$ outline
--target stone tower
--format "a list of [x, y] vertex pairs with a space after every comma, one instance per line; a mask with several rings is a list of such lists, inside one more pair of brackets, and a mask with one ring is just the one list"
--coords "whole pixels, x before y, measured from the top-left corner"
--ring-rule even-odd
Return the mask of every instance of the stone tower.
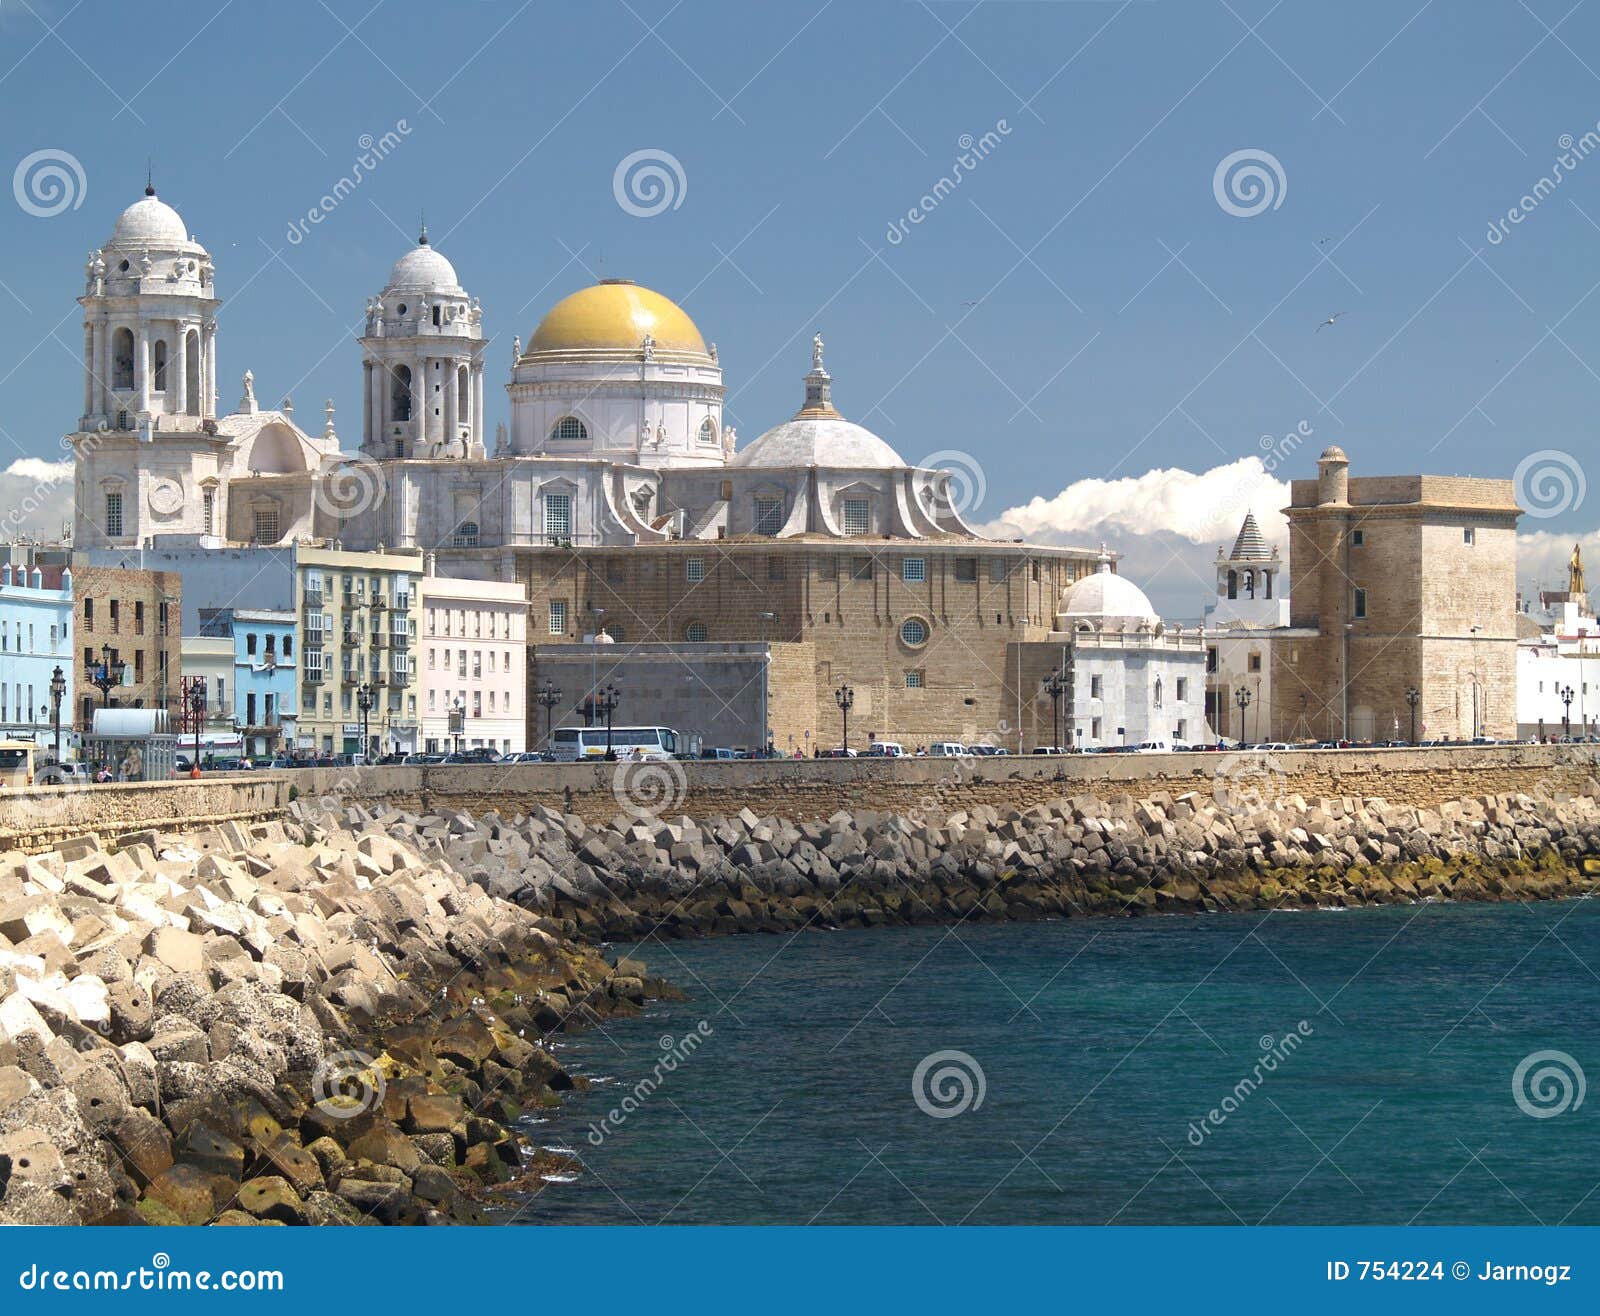
[[485, 454], [482, 315], [477, 299], [467, 296], [451, 263], [430, 244], [424, 225], [416, 246], [394, 264], [382, 293], [369, 301], [363, 337], [364, 409], [361, 452], [374, 459], [482, 458]]

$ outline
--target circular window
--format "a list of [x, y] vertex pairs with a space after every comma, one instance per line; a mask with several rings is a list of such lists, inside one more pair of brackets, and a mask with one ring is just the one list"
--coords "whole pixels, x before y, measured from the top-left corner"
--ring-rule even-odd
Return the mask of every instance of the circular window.
[[903, 643], [911, 648], [919, 647], [927, 642], [929, 631], [927, 624], [922, 620], [915, 618], [905, 620], [900, 629], [900, 636]]
[[119, 270], [122, 272], [127, 272], [130, 267], [130, 262], [124, 258], [119, 265]]
[[407, 305], [402, 303], [397, 306], [396, 310], [396, 314], [402, 316], [407, 313]]
[[687, 641], [696, 643], [705, 642], [708, 634], [706, 625], [701, 622], [692, 622], [686, 627], [685, 636]]

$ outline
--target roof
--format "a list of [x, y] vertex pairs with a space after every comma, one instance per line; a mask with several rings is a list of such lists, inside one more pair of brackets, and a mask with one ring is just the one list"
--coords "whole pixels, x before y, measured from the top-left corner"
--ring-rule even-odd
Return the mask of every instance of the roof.
[[624, 352], [637, 357], [648, 335], [655, 356], [696, 358], [709, 362], [710, 357], [700, 331], [686, 312], [668, 297], [625, 279], [607, 279], [564, 297], [544, 316], [527, 345], [525, 356], [549, 353], [596, 352]]
[[464, 294], [453, 266], [437, 249], [431, 246], [424, 231], [415, 247], [400, 258], [392, 267], [384, 290], [422, 290]]
[[1252, 512], [1247, 512], [1229, 557], [1230, 561], [1270, 560], [1271, 554]]
[[818, 467], [823, 468], [885, 470], [905, 467], [906, 463], [886, 442], [865, 428], [844, 419], [815, 416], [799, 416], [769, 429], [736, 455], [729, 465], [749, 468]]
[[150, 245], [165, 247], [190, 245], [187, 229], [179, 213], [158, 198], [152, 188], [146, 190], [146, 195], [123, 211], [116, 222], [108, 245], [123, 247], [142, 247]]
[[1143, 591], [1131, 581], [1111, 570], [1109, 560], [1102, 559], [1098, 570], [1069, 587], [1063, 597], [1060, 615], [1068, 618], [1130, 620], [1158, 622], [1159, 618]]

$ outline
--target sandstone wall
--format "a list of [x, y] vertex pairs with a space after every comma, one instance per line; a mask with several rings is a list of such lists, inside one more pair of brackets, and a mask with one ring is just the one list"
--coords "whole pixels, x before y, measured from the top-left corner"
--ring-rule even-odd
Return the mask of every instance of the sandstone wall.
[[214, 774], [195, 781], [7, 789], [0, 793], [0, 850], [36, 851], [47, 848], [59, 840], [94, 832], [108, 838], [150, 828], [177, 830], [210, 826], [226, 821], [253, 822], [279, 816], [288, 804], [291, 784], [287, 774]]

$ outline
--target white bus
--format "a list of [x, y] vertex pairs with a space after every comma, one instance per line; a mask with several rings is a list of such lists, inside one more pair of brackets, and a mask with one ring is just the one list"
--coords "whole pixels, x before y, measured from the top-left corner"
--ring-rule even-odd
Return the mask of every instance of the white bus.
[[[672, 758], [679, 752], [680, 742], [678, 733], [667, 727], [614, 727], [609, 731], [609, 743], [619, 759], [653, 759]], [[608, 732], [604, 726], [555, 728], [550, 738], [550, 754], [557, 762], [603, 757], [607, 750]]]

